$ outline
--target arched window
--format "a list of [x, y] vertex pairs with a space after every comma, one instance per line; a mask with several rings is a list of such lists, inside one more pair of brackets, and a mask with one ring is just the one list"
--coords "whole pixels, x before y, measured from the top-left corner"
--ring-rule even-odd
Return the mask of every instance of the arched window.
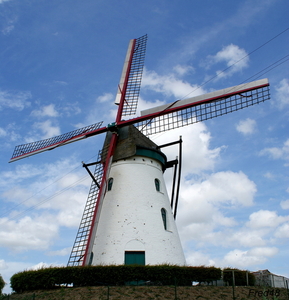
[[167, 218], [166, 211], [163, 207], [161, 210], [162, 221], [163, 220], [164, 229], [167, 230]]
[[113, 182], [113, 178], [109, 178], [108, 180], [108, 184], [107, 189], [109, 192], [112, 188]]
[[155, 181], [155, 187], [158, 192], [160, 191], [160, 183], [159, 179], [156, 178]]

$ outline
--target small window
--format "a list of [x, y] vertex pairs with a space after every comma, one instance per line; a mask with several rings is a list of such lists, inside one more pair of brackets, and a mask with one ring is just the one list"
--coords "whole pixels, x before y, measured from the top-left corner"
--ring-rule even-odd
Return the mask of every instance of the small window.
[[167, 230], [167, 220], [166, 211], [163, 207], [161, 210], [162, 221], [163, 220], [164, 229]]
[[113, 183], [113, 178], [109, 178], [108, 183], [108, 185], [107, 190], [110, 191], [111, 191]]
[[91, 252], [90, 257], [88, 264], [89, 266], [92, 265], [93, 260], [93, 256], [94, 256], [93, 252]]
[[157, 179], [155, 179], [155, 187], [158, 192], [160, 191], [160, 181]]

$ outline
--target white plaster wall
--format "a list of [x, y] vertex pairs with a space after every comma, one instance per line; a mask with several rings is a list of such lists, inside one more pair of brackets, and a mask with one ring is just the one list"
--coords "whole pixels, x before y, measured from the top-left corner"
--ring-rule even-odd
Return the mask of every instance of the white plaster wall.
[[[161, 165], [158, 161], [147, 157], [136, 156], [132, 158], [115, 162], [112, 165], [109, 177], [114, 178], [112, 190], [106, 192], [94, 243], [93, 248], [93, 265], [124, 264], [124, 251], [145, 251], [145, 256], [146, 264], [154, 265], [163, 263], [178, 265], [185, 265], [185, 259], [171, 209], [169, 200], [165, 186]], [[161, 208], [165, 208], [167, 212], [167, 231], [164, 228], [161, 212]], [[160, 179], [160, 192], [156, 191], [154, 178]]]

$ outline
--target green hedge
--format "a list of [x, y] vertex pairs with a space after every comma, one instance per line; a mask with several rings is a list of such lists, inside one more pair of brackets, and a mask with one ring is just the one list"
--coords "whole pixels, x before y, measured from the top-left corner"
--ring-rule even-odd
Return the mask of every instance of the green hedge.
[[247, 275], [246, 273], [248, 272], [248, 279], [250, 287], [255, 285], [255, 277], [253, 274], [247, 271], [237, 269], [233, 269], [227, 268], [223, 270], [223, 280], [229, 284], [231, 287], [233, 283], [232, 270], [234, 270], [235, 284], [237, 286], [246, 286], [247, 284]]
[[191, 285], [192, 281], [201, 282], [208, 282], [221, 279], [221, 269], [213, 267], [184, 267], [165, 265], [155, 266], [124, 265], [120, 266], [98, 266], [76, 267], [54, 267], [42, 269], [34, 271], [25, 271], [14, 274], [11, 278], [11, 287], [16, 292], [20, 292], [43, 289], [52, 289], [60, 285], [73, 284], [73, 286], [121, 285], [128, 284], [133, 281], [141, 281], [148, 282], [153, 285], [182, 285]]
[[2, 292], [3, 287], [4, 289], [5, 283], [0, 273], [0, 294], [1, 296]]

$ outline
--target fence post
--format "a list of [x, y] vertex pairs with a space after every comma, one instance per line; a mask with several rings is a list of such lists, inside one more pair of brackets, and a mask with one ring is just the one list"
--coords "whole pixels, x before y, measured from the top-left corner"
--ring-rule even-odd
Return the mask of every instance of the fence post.
[[246, 280], [247, 286], [249, 286], [249, 282], [248, 269], [246, 272]]
[[232, 283], [233, 293], [233, 300], [237, 299], [235, 297], [235, 279], [234, 270], [232, 270], [232, 275], [233, 279]]
[[109, 300], [110, 293], [110, 289], [108, 284], [107, 289], [107, 300]]
[[177, 282], [176, 277], [174, 278], [175, 284], [175, 300], [177, 300]]
[[287, 279], [285, 280], [286, 284], [286, 289], [287, 295], [287, 299], [289, 299], [289, 295], [288, 284], [288, 280]]

